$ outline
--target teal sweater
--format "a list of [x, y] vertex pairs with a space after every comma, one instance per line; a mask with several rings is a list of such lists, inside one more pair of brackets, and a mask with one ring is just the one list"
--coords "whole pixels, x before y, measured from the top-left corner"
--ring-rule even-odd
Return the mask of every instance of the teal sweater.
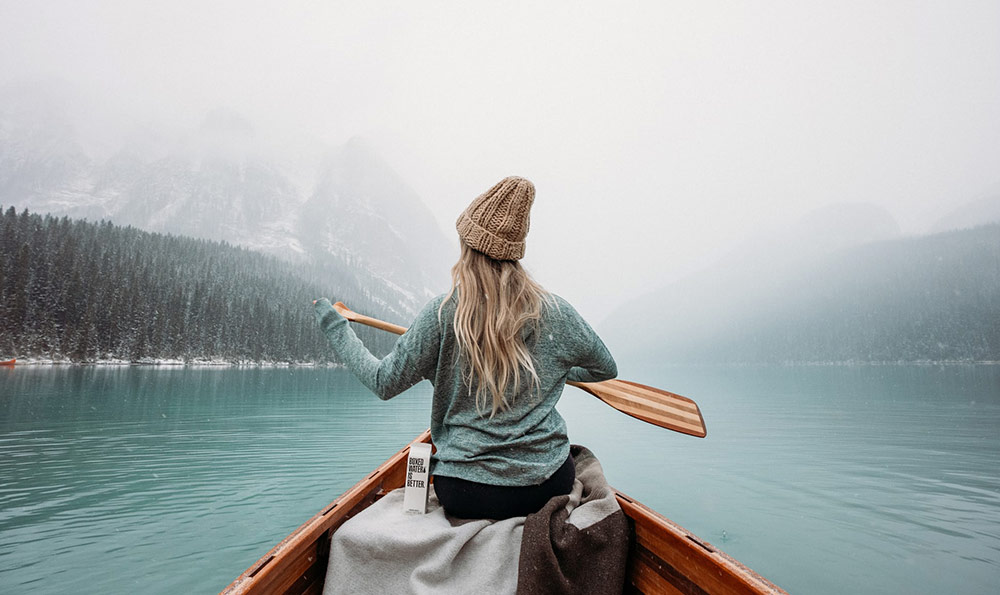
[[453, 326], [455, 299], [450, 299], [438, 317], [438, 309], [444, 299], [443, 295], [430, 301], [421, 311], [408, 331], [399, 338], [391, 353], [380, 360], [372, 355], [357, 337], [346, 319], [334, 310], [328, 299], [319, 300], [315, 305], [317, 320], [338, 355], [359, 380], [383, 400], [392, 398], [423, 379], [429, 379], [434, 387], [430, 429], [437, 450], [432, 460], [431, 473], [494, 485], [513, 486], [538, 485], [552, 475], [568, 457], [569, 447], [565, 422], [555, 408], [566, 381], [594, 382], [614, 378], [617, 373], [616, 364], [600, 338], [567, 301], [554, 295], [554, 303], [544, 308], [538, 331], [526, 335], [526, 343], [533, 356], [541, 391], [523, 390], [513, 398], [511, 407], [492, 416], [477, 411], [474, 392], [464, 381]]

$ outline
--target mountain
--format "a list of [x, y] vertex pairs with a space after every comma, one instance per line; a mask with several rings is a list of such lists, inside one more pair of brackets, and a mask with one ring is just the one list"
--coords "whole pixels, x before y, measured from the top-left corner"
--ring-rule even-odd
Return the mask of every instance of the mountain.
[[33, 85], [8, 85], [0, 87], [0, 201], [10, 205], [10, 197], [18, 197], [35, 205], [65, 208], [75, 203], [75, 199], [91, 185], [90, 175], [94, 164], [76, 137], [76, 131], [69, 112], [63, 89], [39, 89]]
[[301, 253], [293, 229], [294, 213], [302, 201], [301, 192], [256, 143], [254, 130], [250, 122], [227, 110], [217, 109], [209, 113], [196, 133], [176, 144], [166, 155], [146, 161], [139, 157], [142, 153], [127, 145], [98, 168], [86, 198], [99, 208], [93, 215], [144, 229], [225, 241], [281, 256], [292, 257]]
[[[838, 248], [803, 259], [786, 255], [781, 267], [759, 254], [747, 259], [734, 254], [731, 261], [662, 289], [623, 306], [599, 325], [610, 348], [621, 357], [650, 363], [679, 362], [730, 363], [952, 361], [1000, 361], [1000, 224], [971, 229], [918, 237], [886, 239]], [[795, 244], [787, 244], [785, 252], [797, 252]]]
[[338, 255], [349, 263], [355, 263], [386, 279], [406, 279], [408, 283], [397, 282], [402, 292], [418, 288], [410, 297], [421, 304], [446, 286], [448, 267], [456, 257], [457, 248], [444, 241], [436, 221], [413, 190], [360, 138], [353, 138], [343, 147], [331, 153], [324, 164], [317, 183], [311, 195], [299, 211], [296, 229], [304, 249], [310, 253]]
[[626, 303], [599, 325], [603, 336], [610, 346], [621, 341], [618, 347], [623, 353], [635, 346], [634, 329], [647, 327], [642, 317], [650, 317], [653, 326], [666, 315], [660, 308], [666, 305], [672, 312], [682, 312], [681, 316], [670, 316], [669, 331], [675, 343], [677, 336], [691, 337], [724, 334], [731, 323], [731, 318], [750, 314], [757, 304], [772, 299], [778, 281], [837, 251], [860, 243], [890, 239], [899, 236], [899, 226], [891, 215], [881, 207], [862, 203], [843, 203], [831, 205], [809, 212], [787, 227], [767, 230], [741, 243], [716, 265]]
[[1000, 222], [1000, 195], [983, 198], [966, 204], [940, 218], [929, 230], [933, 233], [959, 229], [964, 229], [986, 224]]
[[309, 138], [280, 144], [260, 134], [251, 122], [227, 108], [211, 110], [196, 130], [170, 135], [148, 127], [134, 127], [93, 151], [79, 124], [88, 120], [67, 107], [75, 104], [65, 90], [9, 85], [0, 89], [0, 203], [45, 213], [113, 222], [146, 230], [228, 242], [311, 267], [318, 280], [341, 279], [348, 285], [372, 286], [372, 296], [394, 296], [386, 306], [404, 321], [432, 294], [445, 288], [448, 266], [455, 252], [416, 193], [362, 139], [353, 139], [342, 147], [330, 147]]

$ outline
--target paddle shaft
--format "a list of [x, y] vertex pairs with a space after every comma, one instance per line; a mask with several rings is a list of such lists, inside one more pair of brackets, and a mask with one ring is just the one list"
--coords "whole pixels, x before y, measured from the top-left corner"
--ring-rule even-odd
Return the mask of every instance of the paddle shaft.
[[[707, 431], [699, 408], [693, 400], [660, 389], [622, 380], [615, 379], [601, 382], [567, 382], [567, 384], [581, 389], [595, 396], [612, 407], [626, 414], [646, 422], [682, 433], [698, 437], [705, 437]], [[405, 327], [380, 320], [354, 312], [341, 302], [337, 302], [332, 306], [347, 320], [401, 335], [407, 331]]]

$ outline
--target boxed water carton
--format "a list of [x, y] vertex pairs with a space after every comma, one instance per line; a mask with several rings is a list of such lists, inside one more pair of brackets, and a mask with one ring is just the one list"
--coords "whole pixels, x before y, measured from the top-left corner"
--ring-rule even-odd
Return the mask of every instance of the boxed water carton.
[[424, 514], [427, 510], [429, 482], [429, 469], [432, 449], [431, 444], [425, 443], [411, 444], [407, 464], [404, 497], [404, 512], [415, 514]]

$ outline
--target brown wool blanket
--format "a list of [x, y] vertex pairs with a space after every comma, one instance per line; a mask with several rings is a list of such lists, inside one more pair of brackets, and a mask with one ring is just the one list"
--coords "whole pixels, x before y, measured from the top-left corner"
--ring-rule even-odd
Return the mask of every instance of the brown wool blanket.
[[572, 446], [577, 478], [571, 494], [553, 498], [537, 514], [498, 521], [453, 519], [444, 514], [432, 490], [427, 515], [403, 514], [403, 489], [393, 491], [340, 527], [333, 535], [324, 594], [403, 593], [550, 594], [620, 594], [623, 590], [628, 543], [628, 524], [595, 456], [586, 447]]

